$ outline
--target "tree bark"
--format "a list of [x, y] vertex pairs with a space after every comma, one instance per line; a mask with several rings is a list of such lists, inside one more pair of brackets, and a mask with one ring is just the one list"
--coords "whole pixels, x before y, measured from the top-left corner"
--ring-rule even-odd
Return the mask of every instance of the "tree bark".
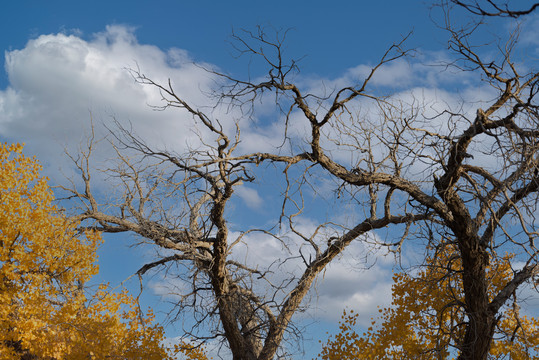
[[462, 276], [463, 280], [463, 288], [465, 296], [465, 307], [467, 318], [467, 324], [465, 333], [460, 348], [461, 352], [458, 358], [460, 360], [486, 360], [489, 353], [497, 320], [494, 313], [490, 311], [489, 305], [487, 275], [486, 268], [488, 264], [488, 253], [483, 249], [472, 250], [465, 244], [473, 239], [467, 239], [461, 249], [463, 268]]

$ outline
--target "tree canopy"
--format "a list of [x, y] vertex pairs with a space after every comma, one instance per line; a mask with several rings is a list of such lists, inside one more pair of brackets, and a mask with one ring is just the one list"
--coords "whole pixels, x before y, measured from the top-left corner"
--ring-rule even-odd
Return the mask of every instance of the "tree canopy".
[[[380, 315], [379, 319], [374, 319], [365, 333], [357, 333], [357, 322], [359, 314], [352, 312], [344, 312], [339, 331], [324, 344], [320, 357], [324, 360], [369, 359], [447, 359], [458, 354], [459, 343], [462, 339], [466, 324], [465, 313], [454, 308], [451, 304], [464, 302], [461, 273], [462, 263], [454, 246], [448, 245], [441, 252], [433, 254], [417, 274], [402, 272], [393, 275], [392, 304], [389, 308], [379, 309]], [[491, 359], [529, 359], [539, 357], [539, 320], [533, 317], [523, 316], [515, 294], [513, 300], [500, 312], [497, 326], [489, 353]], [[506, 254], [491, 261], [487, 269], [487, 276], [489, 280], [489, 300], [501, 291], [514, 272], [511, 262], [515, 254]]]
[[110, 292], [104, 284], [90, 294], [85, 286], [93, 275], [97, 274], [96, 251], [102, 240], [99, 232], [87, 231], [80, 233], [77, 229], [79, 224], [67, 218], [53, 203], [54, 197], [46, 179], [39, 174], [41, 168], [37, 161], [22, 154], [22, 145], [1, 144], [0, 149], [0, 357], [5, 360], [34, 359], [66, 360], [71, 359], [171, 359], [168, 351], [162, 346], [163, 328], [152, 323], [154, 315], [143, 316], [136, 301], [124, 291], [118, 293]]

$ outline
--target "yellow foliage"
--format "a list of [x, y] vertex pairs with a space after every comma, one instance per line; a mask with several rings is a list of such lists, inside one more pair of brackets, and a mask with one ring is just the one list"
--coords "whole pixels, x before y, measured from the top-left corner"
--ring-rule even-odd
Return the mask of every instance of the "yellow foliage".
[[[392, 304], [389, 308], [379, 309], [380, 318], [372, 321], [372, 326], [365, 332], [359, 335], [355, 330], [359, 314], [352, 312], [344, 312], [340, 325], [340, 331], [328, 340], [319, 356], [324, 360], [364, 359], [368, 360], [391, 359], [406, 360], [423, 360], [448, 359], [458, 351], [451, 347], [463, 337], [465, 317], [461, 307], [457, 303], [463, 300], [462, 283], [458, 272], [461, 268], [461, 262], [454, 248], [447, 246], [444, 252], [428, 260], [426, 268], [413, 277], [405, 273], [397, 273], [393, 275], [394, 284], [392, 288]], [[505, 307], [490, 352], [493, 359], [509, 358], [514, 360], [535, 359], [539, 351], [539, 323], [538, 319], [521, 316], [517, 305]], [[513, 273], [510, 263], [512, 256], [508, 255], [493, 260], [488, 270], [490, 298], [499, 292], [512, 277]]]
[[213, 359], [213, 357], [208, 358], [208, 356], [204, 348], [199, 346], [200, 347], [195, 347], [188, 344], [189, 343], [181, 342], [175, 346], [175, 352], [183, 355], [185, 360], [206, 360]]
[[[54, 196], [45, 179], [39, 175], [40, 167], [36, 160], [22, 155], [22, 146], [1, 144], [0, 149], [0, 359], [13, 360], [30, 357], [53, 360], [67, 359], [172, 359], [171, 355], [161, 346], [164, 334], [162, 327], [152, 324], [154, 317], [151, 313], [145, 317], [140, 313], [135, 300], [125, 292], [111, 293], [102, 285], [91, 297], [84, 294], [83, 286], [98, 270], [96, 262], [96, 251], [102, 240], [98, 232], [76, 233], [78, 224], [68, 220], [53, 204]], [[187, 354], [187, 359], [205, 359], [194, 351], [193, 357]]]

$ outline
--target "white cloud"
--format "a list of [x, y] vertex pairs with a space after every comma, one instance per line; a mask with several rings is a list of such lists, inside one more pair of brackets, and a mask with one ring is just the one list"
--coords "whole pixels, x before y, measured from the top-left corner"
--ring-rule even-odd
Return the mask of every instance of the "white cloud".
[[372, 254], [368, 259], [369, 264], [354, 258], [354, 253], [358, 256], [364, 256], [367, 251], [364, 245], [358, 242], [351, 245], [345, 252], [342, 258], [330, 264], [313, 289], [312, 293], [316, 295], [313, 301], [313, 307], [310, 311], [311, 315], [336, 323], [341, 317], [344, 309], [353, 310], [360, 315], [358, 320], [360, 325], [367, 326], [372, 318], [376, 318], [378, 314], [378, 308], [390, 306], [391, 300], [391, 292], [393, 268], [394, 262], [392, 258], [379, 254]]
[[[413, 82], [413, 69], [410, 63], [404, 60], [400, 59], [386, 64], [377, 70], [370, 83], [375, 86], [381, 86], [393, 88], [399, 88], [397, 87], [407, 86]], [[373, 67], [366, 65], [359, 65], [354, 68], [350, 69], [347, 74], [351, 78], [356, 78], [360, 83], [370, 74]]]
[[[6, 69], [11, 85], [0, 93], [0, 135], [8, 141], [27, 142], [27, 152], [34, 154], [50, 169], [48, 175], [58, 182], [62, 178], [54, 173], [59, 167], [65, 172], [71, 165], [63, 154], [64, 146], [75, 154], [89, 131], [91, 116], [102, 136], [101, 122], [110, 126], [113, 117], [128, 128], [133, 127], [134, 131], [152, 146], [183, 152], [187, 145], [196, 148], [200, 143], [199, 136], [212, 139], [206, 132], [196, 130], [192, 117], [180, 108], [169, 111], [154, 111], [147, 105], [162, 105], [161, 96], [155, 87], [136, 84], [126, 68], [139, 66], [142, 72], [158, 82], [165, 83], [170, 78], [176, 92], [195, 106], [208, 106], [208, 98], [202, 93], [214, 86], [217, 77], [194, 65], [185, 50], [175, 48], [165, 51], [150, 45], [139, 44], [132, 29], [124, 26], [108, 26], [105, 31], [94, 35], [89, 41], [78, 36], [61, 34], [43, 35], [29, 42], [24, 49], [6, 52]], [[241, 114], [235, 110], [218, 108], [211, 111], [231, 136], [235, 133], [235, 121], [243, 121], [239, 152], [272, 151], [282, 144], [285, 128], [285, 124], [270, 104], [272, 100], [268, 98], [262, 105], [261, 115], [269, 116], [271, 121], [263, 122], [241, 120]], [[437, 78], [438, 69], [400, 60], [382, 67], [373, 79], [373, 86], [400, 88], [415, 82], [428, 83], [426, 79]], [[358, 65], [336, 79], [298, 79], [313, 93], [322, 96], [341, 86], [361, 81], [370, 70], [370, 66]], [[288, 135], [294, 149], [306, 150], [305, 138], [310, 133], [306, 119], [297, 111], [292, 114], [288, 127]], [[348, 150], [337, 149], [333, 144], [325, 144], [335, 158], [353, 164], [357, 162]], [[250, 189], [239, 189], [238, 193], [250, 207], [260, 206], [260, 198]], [[355, 105], [350, 104], [350, 109], [376, 118], [372, 104], [361, 102]], [[428, 101], [443, 93], [429, 88], [417, 88]], [[99, 147], [97, 157], [106, 158], [107, 147]], [[452, 98], [444, 92], [440, 104]], [[433, 61], [443, 57], [439, 54], [432, 54]], [[287, 152], [287, 144], [280, 151]], [[216, 67], [206, 63], [211, 69]], [[361, 153], [356, 151], [354, 157]]]
[[256, 189], [251, 188], [244, 186], [238, 186], [235, 188], [235, 192], [245, 203], [249, 208], [254, 209], [258, 209], [263, 205], [263, 200]]
[[165, 52], [154, 46], [138, 44], [131, 28], [120, 26], [109, 26], [104, 32], [96, 34], [91, 40], [84, 40], [74, 35], [55, 34], [41, 36], [28, 42], [24, 49], [6, 52], [6, 68], [10, 84], [8, 88], [0, 92], [0, 135], [7, 141], [27, 142], [27, 152], [37, 154], [42, 163], [55, 165], [64, 169], [69, 166], [63, 155], [64, 146], [74, 152], [86, 136], [90, 127], [90, 117], [94, 118], [97, 131], [104, 135], [101, 121], [110, 127], [113, 117], [125, 125], [130, 126], [151, 145], [172, 149], [184, 149], [186, 143], [195, 144], [199, 141], [192, 131], [192, 118], [182, 111], [153, 111], [148, 105], [161, 105], [161, 97], [155, 88], [135, 83], [127, 68], [138, 66], [149, 76], [158, 81], [165, 81], [170, 77], [174, 84], [177, 92], [195, 104], [202, 104], [206, 99], [199, 90], [207, 89], [213, 82], [212, 77], [205, 71], [193, 65], [185, 51], [174, 49]]
[[[535, 12], [525, 17], [518, 19], [521, 21], [520, 26], [520, 34], [519, 39], [522, 45], [526, 46], [530, 46], [535, 54], [539, 53], [539, 38], [536, 36], [539, 31], [539, 15]], [[507, 22], [506, 27], [508, 35], [514, 31], [514, 21], [512, 22]]]
[[[312, 317], [335, 322], [339, 320], [345, 308], [356, 310], [360, 315], [360, 324], [365, 325], [378, 314], [378, 306], [384, 307], [390, 305], [393, 268], [396, 260], [391, 256], [385, 256], [381, 251], [359, 238], [351, 243], [344, 252], [327, 267], [317, 278], [303, 304], [308, 306], [306, 314], [298, 314], [296, 318]], [[245, 236], [240, 244], [233, 248], [232, 257], [245, 264], [261, 271], [269, 270], [265, 277], [273, 284], [288, 283], [287, 279], [301, 277], [305, 267], [301, 254], [308, 260], [312, 250], [306, 242], [293, 234], [281, 235], [282, 242], [273, 237], [260, 233], [252, 233]], [[308, 236], [316, 230], [316, 221], [301, 217], [295, 219], [295, 229]], [[263, 282], [254, 286], [260, 292], [272, 296], [272, 291]], [[324, 249], [328, 236], [323, 235], [314, 239]], [[295, 285], [295, 280], [281, 293], [275, 294], [280, 298]], [[375, 242], [376, 234], [371, 232], [369, 243]], [[240, 233], [233, 233], [230, 239], [234, 239]]]

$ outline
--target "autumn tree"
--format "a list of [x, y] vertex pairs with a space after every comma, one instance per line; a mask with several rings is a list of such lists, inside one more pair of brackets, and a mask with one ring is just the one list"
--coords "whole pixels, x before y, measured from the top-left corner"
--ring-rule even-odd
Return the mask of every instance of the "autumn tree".
[[[392, 304], [389, 308], [379, 309], [380, 317], [373, 320], [370, 327], [363, 333], [358, 333], [358, 314], [351, 311], [344, 313], [340, 326], [340, 331], [324, 344], [320, 357], [324, 360], [343, 359], [448, 359], [456, 355], [466, 327], [465, 311], [458, 311], [452, 304], [464, 302], [464, 297], [461, 277], [462, 263], [454, 244], [448, 243], [441, 251], [433, 253], [418, 273], [413, 275], [404, 271], [393, 275]], [[536, 358], [539, 354], [539, 319], [523, 316], [515, 293], [513, 299], [499, 312], [497, 325], [489, 353], [491, 359], [527, 359]], [[515, 254], [506, 254], [490, 261], [486, 273], [489, 284], [489, 300], [497, 295], [512, 277], [515, 271], [511, 263]]]
[[98, 269], [96, 263], [96, 249], [102, 241], [100, 234], [94, 231], [78, 232], [79, 224], [68, 219], [53, 203], [54, 198], [46, 178], [39, 176], [40, 166], [36, 160], [22, 155], [22, 146], [2, 144], [0, 148], [0, 357], [5, 360], [34, 359], [62, 360], [73, 359], [170, 359], [168, 352], [162, 346], [163, 328], [152, 324], [153, 314], [143, 317], [136, 301], [125, 292], [115, 293], [108, 291], [104, 285], [90, 295], [85, 286]]
[[[162, 256], [140, 268], [139, 275], [160, 271], [185, 285], [177, 295], [176, 310], [181, 314], [191, 313], [196, 324], [186, 332], [202, 341], [215, 338], [225, 341], [234, 359], [267, 360], [287, 354], [282, 342], [296, 335], [292, 316], [301, 310], [316, 278], [355, 241], [370, 241], [397, 253], [407, 245], [440, 250], [449, 237], [460, 267], [462, 299], [446, 304], [446, 312], [462, 315], [458, 331], [450, 336], [461, 359], [487, 359], [505, 308], [523, 284], [532, 283], [539, 272], [535, 215], [539, 185], [539, 120], [537, 98], [539, 73], [534, 62], [516, 57], [518, 33], [481, 47], [474, 46], [476, 33], [486, 24], [486, 17], [459, 28], [453, 21], [453, 11], [476, 9], [461, 2], [443, 2], [444, 23], [448, 36], [449, 57], [438, 68], [463, 74], [483, 87], [485, 99], [429, 102], [412, 90], [407, 96], [375, 87], [371, 84], [390, 62], [403, 60], [408, 54], [404, 38], [394, 43], [358, 82], [334, 89], [321, 86], [313, 88], [298, 80], [298, 63], [283, 54], [284, 35], [269, 36], [262, 28], [232, 36], [239, 54], [261, 60], [268, 70], [263, 77], [239, 79], [213, 69], [206, 70], [220, 82], [210, 98], [216, 101], [212, 106], [197, 106], [187, 100], [188, 95], [176, 92], [172, 80], [161, 83], [137, 68], [130, 71], [137, 83], [159, 90], [163, 103], [154, 105], [161, 110], [176, 109], [191, 115], [193, 122], [184, 126], [200, 136], [197, 142], [178, 152], [152, 147], [131, 129], [115, 128], [109, 136], [117, 155], [117, 166], [106, 171], [117, 183], [109, 196], [101, 197], [92, 176], [91, 155], [96, 146], [93, 142], [76, 160], [83, 182], [64, 189], [78, 201], [79, 212], [75, 217], [85, 228], [113, 233], [129, 232], [154, 245]], [[278, 210], [262, 227], [230, 221], [241, 187], [261, 185], [258, 180], [272, 178], [271, 200], [280, 199]], [[268, 100], [276, 101], [275, 125], [281, 129], [282, 141], [273, 150], [247, 151], [243, 148], [245, 122], [256, 120], [259, 104], [267, 118]], [[267, 262], [248, 258], [247, 251], [261, 245], [260, 239], [280, 245], [283, 253]], [[522, 266], [511, 271], [493, 285], [489, 269], [504, 264], [504, 252], [513, 253]], [[302, 215], [325, 208], [324, 216], [316, 213], [313, 227], [301, 226]], [[346, 207], [347, 220], [331, 215]], [[323, 190], [334, 185], [332, 193]]]

